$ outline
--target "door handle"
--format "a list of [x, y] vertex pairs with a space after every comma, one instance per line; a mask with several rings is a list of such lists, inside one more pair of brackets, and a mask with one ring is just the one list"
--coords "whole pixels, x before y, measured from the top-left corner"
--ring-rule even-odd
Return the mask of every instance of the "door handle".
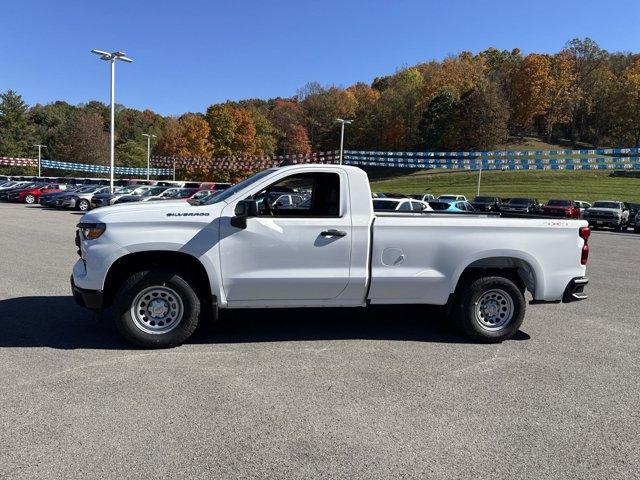
[[328, 229], [330, 230], [322, 231], [320, 234], [321, 236], [326, 237], [343, 237], [347, 235], [348, 234], [344, 231], [333, 229]]

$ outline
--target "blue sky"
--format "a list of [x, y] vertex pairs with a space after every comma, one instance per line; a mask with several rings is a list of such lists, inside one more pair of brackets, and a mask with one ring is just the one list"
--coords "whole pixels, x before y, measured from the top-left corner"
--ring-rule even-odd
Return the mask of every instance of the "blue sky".
[[376, 76], [393, 73], [397, 68], [467, 50], [478, 52], [490, 46], [508, 49], [518, 47], [524, 52], [556, 52], [571, 38], [589, 36], [609, 51], [640, 51], [640, 31], [631, 23], [640, 17], [639, 0], [566, 0], [523, 2], [515, 0], [473, 1], [469, 0], [323, 1], [215, 1], [182, 0], [178, 1], [3, 0], [0, 42], [0, 91], [15, 89], [31, 104], [63, 99], [74, 104], [94, 99], [108, 101], [108, 65], [89, 53], [92, 48], [124, 51], [136, 61], [132, 64], [117, 64], [117, 101], [130, 107], [152, 109], [163, 114], [178, 114], [187, 111], [204, 111], [209, 104], [231, 99], [291, 96], [308, 81], [347, 86], [357, 81], [369, 82]]

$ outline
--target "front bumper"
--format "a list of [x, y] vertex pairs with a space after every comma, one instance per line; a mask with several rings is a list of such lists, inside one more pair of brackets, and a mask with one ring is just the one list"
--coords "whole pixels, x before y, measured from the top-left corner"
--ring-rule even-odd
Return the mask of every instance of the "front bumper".
[[74, 282], [73, 276], [71, 276], [70, 280], [73, 297], [77, 304], [85, 308], [93, 310], [101, 310], [103, 307], [103, 291], [87, 290], [77, 287]]
[[583, 300], [587, 298], [587, 296], [584, 292], [584, 289], [588, 283], [588, 278], [584, 277], [576, 277], [571, 280], [567, 286], [564, 292], [562, 302], [567, 303]]
[[588, 222], [590, 227], [595, 226], [618, 227], [623, 225], [623, 221], [619, 218], [585, 218]]

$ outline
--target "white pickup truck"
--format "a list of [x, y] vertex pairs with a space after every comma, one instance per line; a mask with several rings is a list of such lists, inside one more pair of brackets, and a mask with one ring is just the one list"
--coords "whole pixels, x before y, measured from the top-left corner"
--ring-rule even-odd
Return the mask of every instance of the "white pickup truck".
[[[446, 306], [446, 311], [461, 330], [476, 341], [495, 342], [512, 336], [522, 323], [525, 310], [525, 289], [531, 293], [533, 303], [571, 301], [587, 298], [584, 293], [589, 231], [586, 221], [569, 219], [507, 218], [489, 214], [423, 212], [411, 213], [374, 213], [367, 174], [359, 168], [339, 165], [292, 165], [261, 172], [213, 196], [200, 206], [181, 201], [124, 204], [95, 209], [81, 218], [75, 238], [80, 257], [73, 269], [72, 290], [77, 303], [90, 309], [112, 311], [117, 327], [128, 341], [146, 347], [173, 347], [191, 337], [202, 317], [217, 318], [219, 308], [364, 307], [370, 304], [426, 304]], [[279, 205], [265, 201], [271, 192], [297, 191], [306, 199], [297, 205]]]

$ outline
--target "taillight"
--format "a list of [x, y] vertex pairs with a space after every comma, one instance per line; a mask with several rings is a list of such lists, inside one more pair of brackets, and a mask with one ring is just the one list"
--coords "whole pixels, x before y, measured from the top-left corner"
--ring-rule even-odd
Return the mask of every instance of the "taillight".
[[581, 252], [581, 265], [586, 265], [588, 260], [589, 252], [588, 240], [590, 236], [591, 231], [589, 227], [580, 227], [579, 231], [579, 235], [584, 241]]

